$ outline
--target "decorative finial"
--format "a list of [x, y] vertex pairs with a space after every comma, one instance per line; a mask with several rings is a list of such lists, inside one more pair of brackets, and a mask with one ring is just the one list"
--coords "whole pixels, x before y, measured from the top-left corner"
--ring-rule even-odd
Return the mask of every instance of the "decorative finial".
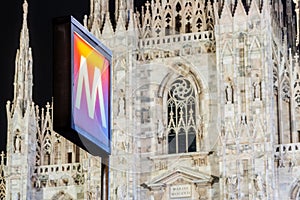
[[123, 0], [121, 0], [120, 3], [120, 8], [118, 9], [123, 10], [125, 9], [124, 5], [125, 7]]
[[4, 159], [5, 155], [3, 150], [0, 155], [1, 159], [1, 163], [0, 164], [3, 165], [4, 165]]
[[28, 4], [26, 0], [24, 0], [23, 7], [23, 11], [24, 15], [27, 15], [28, 11]]
[[145, 4], [146, 6], [146, 10], [149, 10], [150, 4], [148, 0]]

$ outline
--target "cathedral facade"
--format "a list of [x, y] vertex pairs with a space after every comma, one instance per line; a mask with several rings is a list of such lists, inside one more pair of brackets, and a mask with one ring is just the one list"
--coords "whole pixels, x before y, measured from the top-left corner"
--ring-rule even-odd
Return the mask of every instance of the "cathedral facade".
[[221, 0], [217, 1], [203, 0], [155, 0], [147, 1], [141, 9], [135, 11], [133, 0], [115, 0], [115, 19], [110, 18], [109, 0], [90, 0], [90, 14], [83, 19], [83, 25], [113, 52], [112, 71], [112, 152], [110, 156], [108, 190], [101, 183], [101, 158], [93, 156], [68, 141], [53, 130], [53, 110], [57, 108], [51, 102], [42, 109], [35, 105], [32, 96], [33, 75], [32, 70], [33, 63], [27, 24], [28, 2], [24, 1], [23, 8], [23, 24], [20, 36], [20, 47], [16, 54], [14, 88], [14, 99], [7, 102], [7, 152], [1, 154], [0, 172], [0, 199], [47, 199], [100, 199], [105, 196], [112, 200], [133, 199], [168, 200], [261, 199], [300, 199], [300, 77], [299, 52], [299, 0], [261, 0]]

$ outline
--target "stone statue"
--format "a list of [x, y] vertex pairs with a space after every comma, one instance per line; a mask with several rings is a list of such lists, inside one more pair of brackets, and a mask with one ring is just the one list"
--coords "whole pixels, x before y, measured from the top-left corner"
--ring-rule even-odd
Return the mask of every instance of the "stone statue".
[[260, 91], [261, 93], [260, 89], [261, 91], [260, 86], [260, 82], [257, 81], [253, 83], [254, 95], [254, 101], [256, 99], [260, 99]]
[[124, 107], [125, 104], [124, 101], [124, 97], [120, 97], [119, 100], [119, 105], [118, 114], [119, 116], [123, 116], [124, 114], [125, 105]]
[[266, 188], [266, 184], [265, 184], [263, 179], [261, 175], [257, 174], [254, 179], [254, 185], [256, 190], [259, 197], [263, 197], [265, 196]]
[[27, 1], [24, 1], [23, 5], [23, 9], [24, 15], [27, 15], [28, 11], [28, 5]]
[[13, 152], [17, 153], [21, 153], [21, 136], [19, 135], [19, 131], [17, 130], [14, 142], [15, 151]]
[[231, 85], [227, 85], [225, 89], [226, 98], [226, 102], [229, 103], [233, 103], [232, 99], [233, 95], [232, 85], [231, 87]]

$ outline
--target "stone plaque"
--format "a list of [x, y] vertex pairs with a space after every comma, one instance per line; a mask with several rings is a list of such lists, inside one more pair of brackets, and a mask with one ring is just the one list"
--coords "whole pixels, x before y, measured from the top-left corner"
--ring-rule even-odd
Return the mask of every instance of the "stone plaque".
[[187, 185], [188, 184], [184, 185], [179, 185], [171, 186], [170, 189], [170, 198], [177, 198], [190, 197], [191, 195], [191, 185]]

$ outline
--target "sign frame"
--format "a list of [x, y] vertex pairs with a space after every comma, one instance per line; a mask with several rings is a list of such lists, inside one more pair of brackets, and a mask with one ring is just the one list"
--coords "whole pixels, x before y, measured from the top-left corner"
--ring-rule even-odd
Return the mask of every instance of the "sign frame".
[[[112, 80], [112, 52], [105, 46], [93, 35], [72, 16], [54, 18], [53, 23], [53, 103], [54, 107], [53, 112], [53, 130], [83, 149], [96, 156], [106, 157], [111, 154], [111, 120], [111, 108], [112, 94], [111, 90]], [[74, 83], [74, 37], [75, 33], [78, 36], [84, 41], [108, 62], [108, 83], [105, 87], [109, 91], [106, 93], [109, 97], [105, 97], [106, 105], [106, 120], [107, 125], [105, 131], [99, 132], [99, 138], [97, 138], [98, 135], [92, 133], [81, 127], [78, 127], [74, 119], [75, 112], [74, 111], [74, 98], [73, 89], [75, 88]], [[102, 75], [100, 77], [101, 80]]]

